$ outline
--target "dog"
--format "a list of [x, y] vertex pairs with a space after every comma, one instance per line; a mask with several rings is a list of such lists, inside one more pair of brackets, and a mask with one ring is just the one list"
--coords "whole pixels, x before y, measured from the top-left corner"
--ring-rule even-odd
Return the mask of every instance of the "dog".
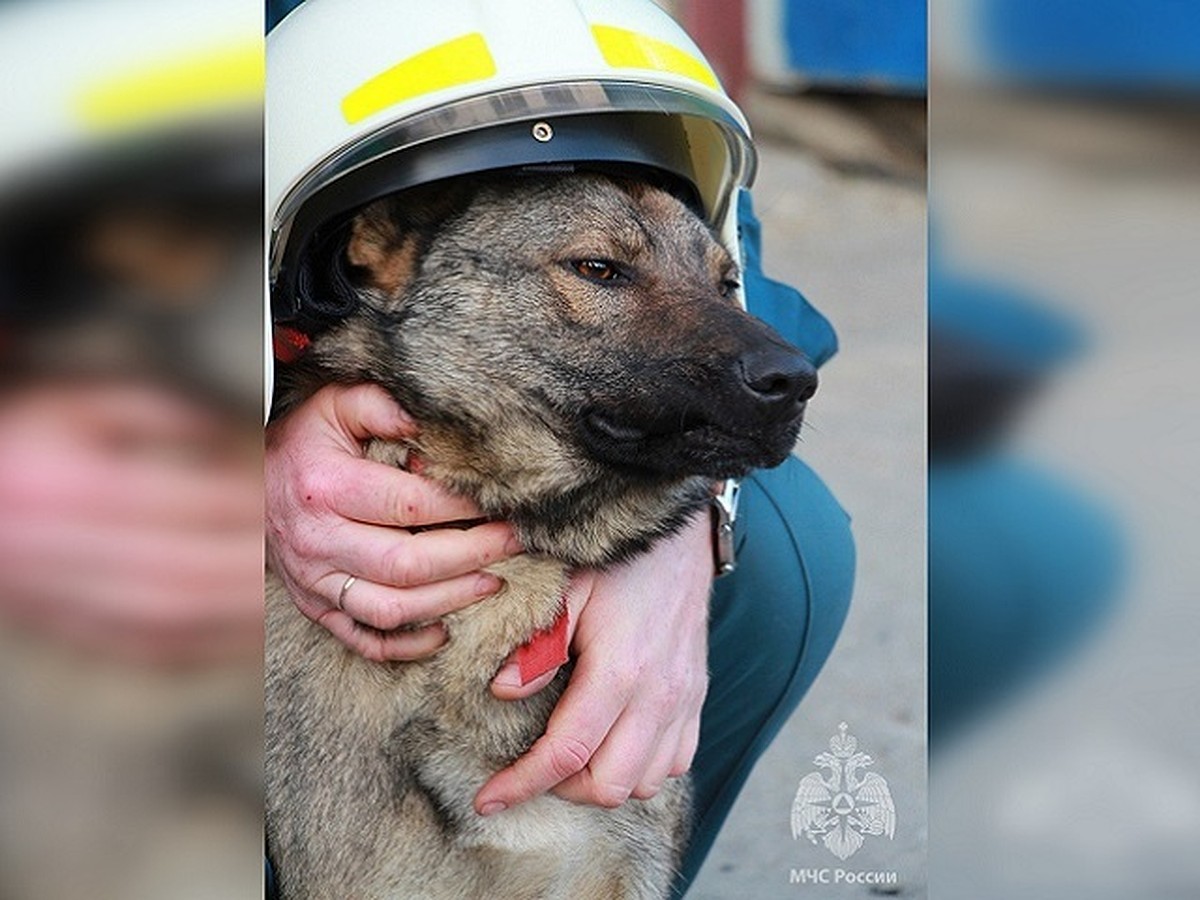
[[576, 172], [572, 174], [509, 173], [420, 188], [374, 202], [342, 227], [326, 265], [357, 293], [353, 312], [315, 337], [305, 357], [280, 374], [277, 411], [285, 412], [325, 383], [375, 382], [385, 387], [422, 426], [410, 447], [375, 440], [367, 455], [399, 466], [417, 452], [424, 475], [476, 501], [487, 515], [512, 522], [528, 552], [491, 568], [506, 584], [497, 595], [444, 618], [450, 640], [435, 657], [417, 662], [380, 664], [359, 658], [298, 612], [277, 577], [267, 572], [267, 840], [285, 900], [352, 898], [568, 898], [576, 900], [665, 897], [687, 841], [689, 805], [688, 779], [670, 779], [656, 797], [604, 810], [545, 796], [484, 819], [473, 811], [472, 798], [486, 780], [525, 752], [541, 734], [570, 673], [567, 665], [538, 696], [510, 703], [493, 698], [489, 682], [516, 647], [556, 620], [570, 570], [625, 561], [676, 530], [709, 502], [714, 481], [780, 463], [793, 449], [817, 376], [804, 355], [738, 306], [736, 262], [694, 211], [671, 191], [625, 174]]

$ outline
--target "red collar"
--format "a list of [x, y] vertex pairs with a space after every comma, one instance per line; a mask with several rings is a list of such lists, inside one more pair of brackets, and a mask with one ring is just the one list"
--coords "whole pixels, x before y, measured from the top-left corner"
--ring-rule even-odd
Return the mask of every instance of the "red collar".
[[520, 671], [521, 684], [525, 685], [568, 661], [568, 640], [569, 610], [564, 596], [560, 603], [560, 610], [554, 622], [548, 627], [538, 631], [524, 644], [517, 649], [516, 656]]

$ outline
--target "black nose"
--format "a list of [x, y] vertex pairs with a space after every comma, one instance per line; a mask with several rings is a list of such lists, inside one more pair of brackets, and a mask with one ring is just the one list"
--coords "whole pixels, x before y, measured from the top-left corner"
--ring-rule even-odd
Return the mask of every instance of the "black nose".
[[816, 393], [818, 377], [815, 369], [801, 352], [791, 347], [771, 343], [760, 346], [742, 355], [738, 360], [739, 373], [744, 387], [758, 403], [778, 407], [788, 407], [808, 400]]

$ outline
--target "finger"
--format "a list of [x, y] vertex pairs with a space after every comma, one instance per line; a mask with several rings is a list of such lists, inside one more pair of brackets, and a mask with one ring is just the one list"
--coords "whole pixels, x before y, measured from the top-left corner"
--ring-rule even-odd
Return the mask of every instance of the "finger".
[[414, 623], [435, 619], [496, 593], [504, 583], [492, 573], [476, 572], [454, 578], [409, 588], [396, 589], [358, 577], [343, 594], [347, 576], [333, 575], [323, 579], [319, 586], [321, 593], [341, 601], [341, 608], [357, 622], [381, 631], [389, 631]]
[[584, 770], [607, 735], [628, 699], [596, 682], [588, 673], [577, 668], [572, 679], [549, 720], [545, 734], [535, 742], [531, 749], [507, 768], [493, 776], [476, 795], [474, 807], [482, 815], [490, 815], [538, 796], [570, 777]]
[[[614, 808], [627, 800], [647, 772], [657, 752], [664, 730], [652, 717], [626, 712], [615, 724], [585, 769], [553, 789], [554, 794], [574, 802]], [[663, 777], [668, 766], [669, 762], [664, 766]]]
[[136, 623], [113, 623], [103, 619], [94, 623], [85, 619], [64, 621], [63, 627], [52, 629], [53, 638], [81, 651], [144, 665], [177, 667], [182, 665], [256, 659], [261, 655], [263, 635], [261, 630], [241, 625], [220, 630], [207, 629], [165, 632], [157, 629], [146, 628]]
[[679, 777], [686, 773], [690, 770], [698, 749], [701, 718], [698, 712], [696, 715], [686, 720], [683, 725], [679, 742], [677, 746], [675, 758], [668, 772], [669, 777]]
[[[522, 551], [510, 524], [495, 521], [467, 529], [445, 528], [412, 534], [378, 526], [355, 525], [353, 535], [342, 535], [337, 542], [341, 551], [331, 562], [335, 571], [393, 587], [410, 587], [442, 581], [476, 571]], [[327, 596], [335, 599], [345, 577]]]
[[532, 696], [547, 687], [555, 678], [561, 667], [557, 667], [541, 675], [527, 683], [521, 683], [520, 665], [516, 662], [512, 661], [505, 664], [492, 681], [491, 688], [493, 695], [499, 699], [509, 701], [523, 699]]
[[445, 628], [438, 622], [419, 629], [384, 632], [365, 626], [341, 610], [329, 610], [316, 620], [351, 650], [372, 661], [409, 661], [428, 657], [437, 651], [446, 641]]
[[[469, 499], [454, 494], [426, 479], [385, 464], [369, 460], [353, 459], [338, 466], [332, 480], [337, 489], [328, 493], [332, 509], [343, 517], [366, 523], [393, 526], [409, 527], [480, 518], [483, 514], [477, 505]], [[314, 491], [308, 490], [306, 496], [312, 495]]]
[[679, 747], [684, 726], [683, 722], [675, 721], [663, 734], [648, 765], [631, 793], [631, 797], [643, 800], [649, 799], [657, 795], [670, 775], [679, 754]]
[[52, 633], [74, 645], [125, 659], [152, 664], [184, 664], [238, 659], [257, 660], [261, 657], [264, 635], [260, 590], [253, 592], [241, 591], [239, 606], [203, 617], [187, 616], [174, 620], [142, 615], [135, 610], [126, 615], [82, 614], [76, 608], [53, 625]]
[[74, 439], [77, 435], [62, 435], [46, 440], [35, 428], [0, 435], [0, 495], [7, 511], [28, 515], [41, 513], [74, 518], [89, 517], [106, 525], [119, 521], [189, 526], [196, 525], [220, 526], [245, 518], [262, 518], [261, 468], [258, 463], [232, 465], [190, 455], [190, 447], [180, 446], [178, 453], [124, 453]]
[[[541, 691], [553, 681], [560, 667], [556, 667], [527, 683], [522, 683], [520, 666], [514, 652], [492, 681], [491, 688], [493, 695], [499, 699], [509, 701], [528, 698]], [[567, 647], [571, 646], [582, 610], [586, 604], [594, 578], [590, 573], [579, 573], [572, 577], [567, 589], [565, 597], [568, 613]]]
[[392, 438], [412, 437], [417, 433], [418, 427], [413, 419], [383, 388], [375, 384], [362, 384], [349, 387], [329, 386], [318, 392], [318, 399], [330, 403], [334, 418], [341, 430], [358, 441], [364, 441], [373, 437]]

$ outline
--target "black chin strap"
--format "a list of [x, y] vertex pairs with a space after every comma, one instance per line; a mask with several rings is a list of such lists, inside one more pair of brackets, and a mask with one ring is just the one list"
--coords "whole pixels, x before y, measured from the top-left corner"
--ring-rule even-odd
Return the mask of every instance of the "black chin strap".
[[350, 230], [342, 223], [324, 230], [314, 238], [300, 260], [295, 286], [296, 296], [295, 313], [287, 322], [306, 334], [313, 335], [351, 314], [358, 305], [357, 290], [352, 277], [346, 255]]

